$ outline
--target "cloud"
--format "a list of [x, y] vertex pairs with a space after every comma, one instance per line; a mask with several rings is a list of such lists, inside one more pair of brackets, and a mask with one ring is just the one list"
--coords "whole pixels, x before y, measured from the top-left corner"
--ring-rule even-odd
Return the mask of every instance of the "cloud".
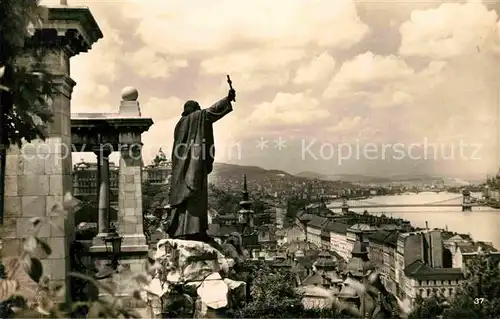
[[151, 97], [145, 102], [141, 102], [141, 112], [143, 117], [149, 117], [158, 120], [162, 121], [167, 120], [174, 118], [178, 118], [182, 112], [184, 103], [185, 102], [176, 97], [162, 98], [155, 97]]
[[[143, 115], [152, 117], [156, 124], [144, 136], [145, 147], [152, 148], [150, 159], [145, 153], [145, 162], [152, 158], [161, 144], [168, 150], [173, 138], [173, 129], [186, 99], [195, 97], [205, 108], [227, 92], [226, 74], [230, 74], [238, 94], [233, 113], [214, 125], [215, 137], [219, 150], [217, 160], [222, 160], [227, 146], [267, 134], [293, 134], [298, 141], [306, 137], [345, 141], [360, 139], [377, 142], [420, 141], [425, 137], [432, 141], [455, 141], [462, 139], [487, 143], [490, 150], [495, 144], [496, 91], [500, 84], [500, 31], [494, 5], [475, 2], [463, 3], [434, 0], [424, 2], [324, 0], [290, 0], [284, 5], [278, 1], [257, 0], [249, 2], [224, 0], [202, 1], [123, 0], [118, 7], [115, 2], [83, 1], [73, 0], [69, 5], [88, 4], [105, 35], [90, 51], [72, 58], [71, 75], [78, 83], [73, 93], [72, 112], [94, 112], [117, 111], [121, 88], [130, 85], [138, 87]], [[293, 171], [309, 170], [308, 166], [325, 167], [323, 173], [331, 173], [331, 165], [308, 164], [300, 160], [278, 162], [282, 169]], [[277, 164], [275, 160], [260, 154], [253, 164], [268, 167]], [[372, 166], [357, 162], [351, 169], [361, 171]], [[376, 170], [384, 175], [396, 168], [390, 165]], [[295, 159], [299, 155], [282, 151], [281, 158]], [[464, 171], [474, 166], [468, 163], [453, 166]], [[486, 170], [489, 163], [484, 162], [476, 168]]]
[[489, 10], [480, 2], [471, 1], [463, 4], [453, 3], [445, 3], [436, 8], [424, 10], [416, 10], [412, 12], [410, 20], [402, 24], [400, 28], [401, 38], [401, 45], [399, 49], [400, 54], [407, 56], [416, 56], [427, 57], [435, 59], [445, 59], [465, 55], [473, 54], [498, 32], [497, 12]]
[[[150, 1], [145, 6], [143, 1], [131, 1], [135, 6], [131, 11], [129, 7], [124, 10], [124, 16], [142, 20], [137, 29], [137, 33], [148, 47], [155, 51], [181, 55], [191, 54], [195, 52], [218, 52], [222, 49], [229, 50], [234, 43], [251, 42], [257, 45], [273, 43], [279, 47], [303, 47], [311, 45], [348, 48], [357, 43], [366, 35], [369, 29], [358, 17], [354, 2], [350, 0], [341, 0], [333, 2], [326, 0], [320, 0], [305, 2], [298, 0], [287, 1], [286, 7], [281, 3], [262, 0], [248, 2], [225, 0], [206, 1], [190, 0], [186, 1]], [[331, 20], [342, 26], [342, 33], [331, 29]]]
[[[118, 30], [105, 21], [99, 21], [99, 25], [102, 31], [106, 36], [93, 45], [90, 53], [83, 53], [71, 58], [71, 76], [77, 83], [74, 89], [72, 97], [72, 112], [89, 111], [89, 109], [98, 109], [101, 111], [107, 108], [107, 99], [110, 93], [109, 84], [115, 82], [120, 75], [120, 48], [123, 44], [123, 40], [120, 36]], [[106, 111], [112, 111], [111, 109]]]
[[[337, 73], [330, 82], [323, 94], [324, 97], [331, 99], [345, 95], [353, 94], [357, 96], [365, 96], [372, 92], [374, 86], [381, 87], [399, 81], [408, 79], [415, 73], [413, 69], [408, 66], [404, 60], [394, 55], [388, 56], [378, 56], [369, 51], [359, 55], [352, 59], [344, 62]], [[403, 91], [395, 96], [391, 96], [392, 99], [401, 100]]]
[[[221, 75], [230, 74], [232, 78], [238, 85], [246, 91], [254, 91], [264, 87], [285, 85], [289, 81], [290, 75], [290, 71], [286, 70], [287, 66], [291, 63], [298, 61], [304, 58], [305, 54], [304, 50], [292, 49], [285, 49], [273, 48], [268, 50], [261, 49], [257, 49], [246, 51], [241, 51], [204, 60], [200, 66], [202, 71], [210, 75]], [[278, 70], [284, 70], [284, 72], [275, 72]]]
[[307, 64], [300, 67], [297, 71], [293, 80], [294, 84], [309, 84], [322, 81], [326, 79], [332, 73], [335, 68], [337, 62], [327, 53], [325, 52], [320, 55], [315, 57]]
[[316, 121], [321, 120], [329, 116], [329, 111], [321, 107], [319, 101], [302, 93], [293, 94], [279, 92], [271, 102], [265, 102], [257, 105], [250, 117], [250, 122], [252, 125], [263, 126], [278, 126], [282, 125], [297, 126], [304, 126], [312, 124]]
[[[179, 66], [178, 60], [194, 65], [201, 60], [200, 70], [207, 76], [230, 74], [242, 84], [246, 91], [255, 91], [270, 86], [275, 87], [284, 85], [290, 81], [291, 76], [288, 67], [301, 60], [310, 58], [315, 55], [317, 50], [334, 49], [348, 49], [362, 40], [369, 33], [369, 28], [359, 19], [354, 2], [350, 0], [339, 0], [334, 2], [323, 0], [308, 2], [297, 0], [287, 1], [286, 7], [278, 2], [259, 0], [250, 2], [219, 0], [208, 2], [191, 0], [182, 2], [168, 1], [150, 1], [147, 6], [142, 2], [132, 1], [133, 7], [128, 7], [124, 12], [125, 17], [140, 20], [135, 35], [144, 43], [140, 53], [133, 53], [129, 63], [139, 65], [135, 61], [141, 61], [145, 56], [150, 64], [137, 72], [142, 76], [161, 77], [162, 73], [166, 77]], [[337, 26], [342, 26], [343, 32], [335, 32], [331, 27], [331, 21], [335, 21]], [[202, 20], [203, 27], [199, 27]]]
[[135, 70], [136, 74], [142, 77], [157, 79], [155, 78], [164, 78], [169, 77], [172, 73], [178, 69], [187, 67], [188, 63], [187, 60], [183, 59], [171, 60], [169, 56], [160, 54], [150, 50], [146, 46], [134, 52], [126, 54], [124, 60], [129, 66]]
[[359, 129], [363, 123], [367, 122], [359, 116], [354, 116], [356, 117], [345, 117], [338, 123], [332, 126], [327, 129], [329, 132], [342, 133], [349, 133], [353, 130]]

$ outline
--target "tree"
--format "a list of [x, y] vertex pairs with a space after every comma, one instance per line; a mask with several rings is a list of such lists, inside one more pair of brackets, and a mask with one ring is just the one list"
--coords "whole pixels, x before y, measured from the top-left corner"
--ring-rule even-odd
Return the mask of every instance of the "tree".
[[245, 263], [244, 268], [238, 273], [234, 279], [246, 281], [249, 288], [250, 296], [250, 300], [242, 305], [233, 309], [232, 317], [237, 318], [350, 318], [345, 315], [340, 315], [338, 311], [334, 309], [320, 309], [308, 310], [304, 309], [301, 301], [302, 297], [296, 290], [295, 281], [295, 276], [291, 271], [282, 269], [277, 270], [270, 267], [264, 262], [256, 262], [254, 263]]
[[[48, 50], [36, 42], [33, 31], [35, 26], [40, 25], [44, 7], [39, 6], [39, 0], [1, 0], [0, 5], [0, 89], [0, 158], [1, 162], [0, 189], [4, 188], [6, 149], [11, 145], [21, 146], [24, 140], [28, 142], [38, 138], [45, 139], [46, 135], [46, 123], [52, 121], [52, 114], [50, 110], [50, 98], [54, 92], [52, 78], [45, 68], [43, 62]], [[2, 222], [3, 212], [3, 205], [0, 205], [0, 223]]]
[[423, 298], [422, 296], [418, 295], [415, 301], [416, 305], [414, 311], [410, 312], [409, 319], [432, 318], [437, 318], [443, 314], [444, 308], [443, 301], [437, 296], [432, 296], [428, 298]]
[[456, 295], [448, 302], [444, 302], [440, 296], [434, 296], [426, 299], [418, 298], [416, 306], [410, 315], [410, 318], [430, 318], [435, 317], [441, 314], [443, 318], [496, 318], [500, 312], [500, 271], [498, 267], [498, 259], [486, 254], [480, 254], [469, 261], [465, 270], [465, 279], [457, 291]]
[[469, 261], [466, 268], [465, 279], [455, 297], [451, 302], [449, 308], [445, 310], [443, 314], [445, 318], [492, 318], [497, 317], [500, 312], [500, 270], [498, 266], [498, 258], [484, 254], [479, 254], [477, 257]]

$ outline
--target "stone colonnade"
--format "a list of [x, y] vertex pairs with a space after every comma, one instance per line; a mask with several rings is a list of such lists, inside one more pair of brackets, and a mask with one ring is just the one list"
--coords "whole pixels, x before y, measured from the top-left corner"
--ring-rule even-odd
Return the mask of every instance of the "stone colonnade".
[[142, 203], [142, 166], [143, 168], [141, 134], [152, 126], [152, 120], [148, 118], [141, 118], [137, 90], [131, 87], [126, 87], [122, 93], [122, 99], [119, 113], [82, 113], [72, 114], [72, 140], [77, 149], [94, 152], [97, 156], [98, 168], [97, 180], [98, 190], [98, 233], [93, 240], [91, 252], [106, 252], [104, 240], [110, 230], [110, 178], [109, 157], [114, 150], [120, 152], [119, 169], [119, 184], [117, 232], [123, 237], [122, 252], [147, 252], [148, 248], [143, 230]]

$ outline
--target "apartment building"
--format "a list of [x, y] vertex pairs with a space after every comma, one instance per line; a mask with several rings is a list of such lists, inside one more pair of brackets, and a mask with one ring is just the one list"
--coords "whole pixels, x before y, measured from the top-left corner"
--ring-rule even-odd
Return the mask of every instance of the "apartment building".
[[481, 242], [465, 242], [456, 244], [456, 248], [454, 252], [453, 251], [452, 267], [457, 268], [466, 269], [467, 263], [468, 261], [476, 256], [480, 253], [487, 253], [491, 256], [500, 260], [500, 252], [491, 245], [492, 244]]
[[442, 230], [425, 230], [421, 231], [400, 234], [398, 238], [395, 257], [395, 280], [398, 284], [396, 291], [399, 296], [413, 304], [417, 295], [419, 294], [425, 297], [433, 293], [439, 293], [446, 297], [451, 297], [463, 279], [463, 272], [461, 268], [448, 268], [444, 267], [445, 248], [443, 243]]
[[369, 255], [372, 262], [378, 269], [383, 274], [382, 281], [386, 288], [391, 292], [396, 293], [397, 288], [395, 265], [395, 257], [399, 232], [395, 231], [378, 231], [368, 235], [369, 247]]

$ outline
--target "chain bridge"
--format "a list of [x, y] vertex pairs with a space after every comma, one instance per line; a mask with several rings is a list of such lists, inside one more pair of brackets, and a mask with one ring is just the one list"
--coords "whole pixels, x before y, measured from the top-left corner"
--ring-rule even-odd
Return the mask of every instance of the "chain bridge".
[[473, 207], [485, 207], [484, 203], [480, 203], [478, 198], [472, 196], [467, 192], [452, 198], [441, 200], [422, 203], [383, 203], [371, 201], [369, 198], [365, 199], [342, 199], [342, 201], [336, 201], [332, 202], [327, 206], [331, 209], [340, 209], [345, 212], [352, 208], [359, 208], [357, 209], [400, 207], [462, 207], [462, 211], [471, 211]]

